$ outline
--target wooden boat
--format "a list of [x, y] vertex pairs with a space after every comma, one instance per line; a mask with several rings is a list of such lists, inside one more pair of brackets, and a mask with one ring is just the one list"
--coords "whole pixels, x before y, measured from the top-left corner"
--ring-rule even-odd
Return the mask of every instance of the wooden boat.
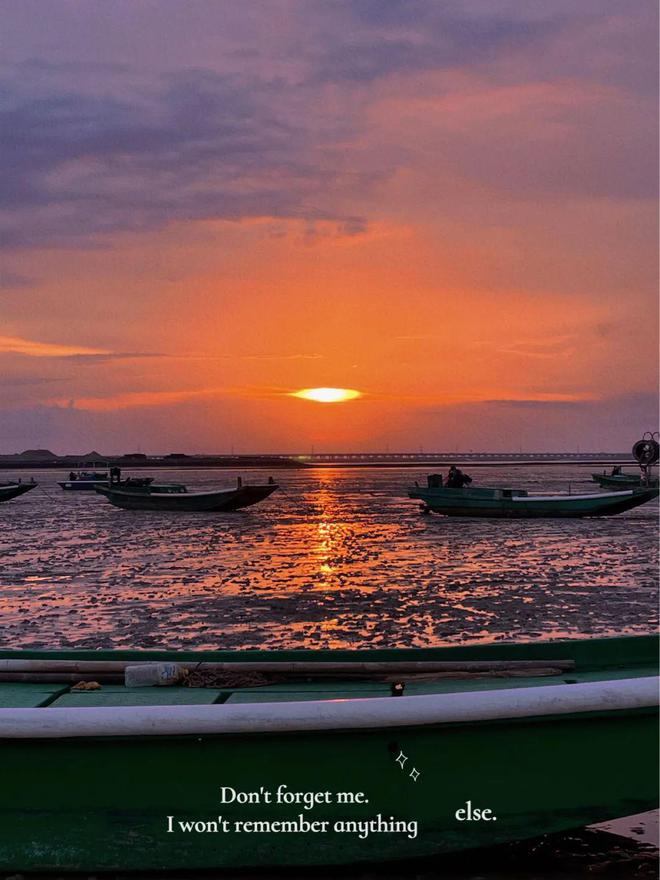
[[604, 493], [580, 494], [551, 494], [529, 495], [526, 490], [501, 488], [452, 488], [432, 485], [425, 487], [414, 486], [408, 493], [410, 498], [422, 500], [424, 512], [434, 512], [449, 516], [468, 517], [535, 518], [610, 516], [634, 508], [658, 496], [658, 488], [643, 488]]
[[[642, 487], [643, 485], [641, 475], [623, 472], [618, 474], [592, 473], [592, 480], [604, 488], [611, 489], [624, 489]], [[658, 477], [649, 477], [648, 488], [658, 488], [659, 484]]]
[[97, 485], [109, 486], [109, 476], [108, 472], [95, 472], [80, 471], [71, 473], [68, 480], [62, 481], [58, 481], [58, 485], [65, 491], [93, 491]]
[[25, 483], [21, 482], [15, 483], [10, 482], [4, 483], [0, 483], [0, 502], [7, 501], [26, 493], [38, 485], [35, 481]]
[[[128, 871], [346, 865], [430, 856], [575, 828], [654, 808], [658, 799], [657, 638], [643, 637], [467, 646], [432, 649], [241, 652], [66, 652], [8, 651], [0, 652], [0, 746], [2, 760], [0, 866], [4, 871]], [[129, 663], [171, 661], [223, 677], [206, 687], [129, 687], [110, 683]], [[275, 682], [247, 687], [255, 671], [278, 675]], [[101, 690], [72, 690], [73, 680], [100, 680]]]
[[122, 481], [114, 478], [111, 470], [111, 481], [109, 486], [97, 485], [94, 490], [103, 495], [114, 505], [121, 508], [132, 510], [171, 511], [188, 512], [216, 512], [233, 511], [253, 505], [265, 499], [279, 488], [271, 477], [268, 483], [260, 485], [243, 485], [239, 477], [236, 487], [209, 491], [189, 492], [185, 485], [176, 483], [168, 484], [154, 484], [150, 478], [139, 478]]

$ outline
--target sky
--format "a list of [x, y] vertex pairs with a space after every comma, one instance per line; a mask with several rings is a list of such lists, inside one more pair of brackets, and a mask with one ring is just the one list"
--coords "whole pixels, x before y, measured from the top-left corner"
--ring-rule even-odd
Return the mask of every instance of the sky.
[[[657, 8], [652, 0], [525, 0], [261, 0], [251, 3], [204, 0], [0, 0], [0, 149], [0, 454], [38, 447], [60, 452], [290, 452], [363, 450], [624, 451], [657, 423], [658, 325], [657, 302]], [[294, 394], [318, 386], [360, 391], [346, 402], [320, 403]]]

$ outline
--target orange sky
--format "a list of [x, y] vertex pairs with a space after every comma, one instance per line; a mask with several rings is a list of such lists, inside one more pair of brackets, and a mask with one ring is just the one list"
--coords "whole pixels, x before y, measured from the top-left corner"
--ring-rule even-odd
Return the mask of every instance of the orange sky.
[[[63, 0], [49, 6], [49, 25], [5, 8], [12, 48], [4, 71], [15, 105], [10, 112], [16, 147], [5, 220], [8, 231], [0, 305], [0, 368], [5, 376], [0, 403], [6, 428], [0, 452], [40, 445], [63, 451], [246, 451], [381, 449], [625, 449], [654, 424], [657, 367], [655, 39], [648, 36], [656, 12], [649, 2], [633, 2], [623, 16], [612, 2], [520, 7], [506, 3], [394, 6], [266, 2], [259, 13], [195, 1], [185, 22], [168, 1], [155, 12], [147, 0], [114, 6], [110, 30], [97, 2], [81, 7]], [[319, 385], [358, 389], [361, 398], [328, 405], [290, 397], [290, 391]], [[168, 60], [155, 50], [174, 39], [178, 50]], [[76, 33], [66, 31], [76, 7]]]

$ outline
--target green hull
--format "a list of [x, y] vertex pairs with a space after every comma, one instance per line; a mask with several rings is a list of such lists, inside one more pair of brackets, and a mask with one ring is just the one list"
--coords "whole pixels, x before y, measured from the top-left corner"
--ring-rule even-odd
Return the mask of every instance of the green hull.
[[[347, 864], [427, 856], [536, 836], [646, 810], [657, 805], [657, 712], [652, 706], [638, 708], [447, 723], [355, 729], [292, 730], [283, 732], [165, 735], [22, 738], [8, 736], [4, 717], [0, 722], [3, 782], [0, 792], [0, 866], [5, 870], [165, 870]], [[643, 679], [656, 673], [657, 641], [651, 637], [403, 651], [226, 653], [185, 654], [99, 652], [53, 653], [47, 656], [84, 659], [269, 660], [369, 660], [576, 659], [576, 669], [558, 680], [578, 683]], [[387, 692], [373, 683], [312, 681], [257, 688], [210, 691], [208, 698], [248, 711], [256, 706], [268, 713], [294, 700], [303, 714], [308, 700], [343, 697], [345, 704], [372, 705], [371, 698]], [[310, 812], [301, 806], [221, 804], [221, 786], [243, 791], [275, 790], [281, 784], [300, 792], [365, 792], [369, 804], [321, 804]], [[503, 695], [556, 685], [557, 679], [486, 679], [411, 684], [405, 692], [418, 695], [441, 691], [480, 699], [484, 691]], [[296, 820], [303, 819], [329, 822], [326, 833], [183, 832], [178, 821]], [[68, 706], [107, 704], [113, 688], [73, 695], [63, 685], [54, 685], [35, 711], [54, 718]], [[191, 700], [201, 692], [182, 688], [115, 689], [118, 706]], [[376, 817], [419, 825], [394, 833], [372, 831], [365, 836], [332, 830], [337, 819], [367, 821]], [[475, 808], [490, 808], [497, 821], [458, 821], [455, 814], [469, 800]], [[24, 688], [46, 687], [35, 685], [3, 685], [5, 707]], [[37, 652], [6, 652], [0, 656], [16, 658], [40, 657]], [[405, 697], [389, 698], [388, 705], [407, 706]], [[406, 759], [403, 769], [396, 760], [402, 752]], [[410, 775], [413, 766], [420, 774], [416, 781]]]
[[232, 512], [256, 504], [270, 496], [279, 487], [275, 484], [245, 486], [231, 490], [222, 490], [215, 492], [197, 492], [174, 494], [153, 492], [152, 487], [147, 487], [142, 491], [118, 489], [111, 487], [95, 486], [97, 493], [104, 495], [115, 507], [131, 510], [140, 510], [182, 512]]
[[416, 488], [409, 490], [409, 497], [423, 501], [426, 511], [438, 513], [448, 516], [498, 518], [571, 518], [609, 516], [627, 511], [658, 497], [658, 489], [641, 489], [584, 495], [531, 496], [513, 490], [434, 488]]
[[[611, 475], [592, 473], [592, 480], [602, 487], [608, 489], [622, 490], [642, 487], [641, 477], [638, 475], [629, 474]], [[660, 485], [657, 477], [649, 478], [648, 488], [656, 488]]]

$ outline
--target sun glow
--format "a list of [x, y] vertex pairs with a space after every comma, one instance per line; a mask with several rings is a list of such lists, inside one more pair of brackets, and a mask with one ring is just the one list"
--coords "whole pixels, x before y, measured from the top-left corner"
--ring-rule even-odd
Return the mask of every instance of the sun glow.
[[342, 402], [355, 399], [361, 396], [360, 392], [354, 389], [323, 387], [313, 388], [302, 389], [291, 394], [293, 396], [307, 400], [324, 403], [331, 403]]

